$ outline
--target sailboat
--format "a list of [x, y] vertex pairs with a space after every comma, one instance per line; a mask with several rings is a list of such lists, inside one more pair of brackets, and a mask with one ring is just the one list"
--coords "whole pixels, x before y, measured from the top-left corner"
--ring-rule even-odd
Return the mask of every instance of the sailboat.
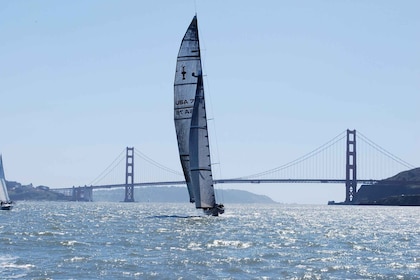
[[210, 215], [217, 216], [224, 213], [224, 205], [216, 203], [212, 173], [206, 113], [201, 58], [198, 31], [197, 16], [194, 16], [182, 40], [177, 59], [174, 86], [174, 119], [179, 151], [180, 159], [189, 194], [190, 202], [195, 203], [196, 209], [203, 209], [205, 214]]
[[11, 210], [13, 206], [13, 204], [9, 197], [7, 189], [2, 160], [2, 156], [0, 154], [0, 210]]

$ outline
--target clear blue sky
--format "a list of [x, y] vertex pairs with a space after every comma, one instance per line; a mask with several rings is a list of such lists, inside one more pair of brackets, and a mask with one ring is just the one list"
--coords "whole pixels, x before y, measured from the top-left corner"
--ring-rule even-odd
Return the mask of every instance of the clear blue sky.
[[[235, 177], [264, 171], [291, 161], [314, 149], [346, 129], [356, 129], [397, 156], [416, 166], [420, 166], [420, 1], [253, 1], [94, 1], [2, 0], [0, 4], [0, 151], [3, 155], [6, 178], [28, 184], [65, 187], [90, 183], [126, 146], [134, 146], [155, 160], [169, 167], [180, 170], [173, 119], [173, 83], [176, 59], [181, 39], [194, 14], [198, 14], [209, 114], [214, 121], [217, 138], [218, 159], [221, 163], [223, 177]], [[259, 186], [244, 186], [244, 189], [266, 194], [281, 202], [324, 203], [331, 198], [342, 202], [344, 198], [344, 186], [294, 186]]]

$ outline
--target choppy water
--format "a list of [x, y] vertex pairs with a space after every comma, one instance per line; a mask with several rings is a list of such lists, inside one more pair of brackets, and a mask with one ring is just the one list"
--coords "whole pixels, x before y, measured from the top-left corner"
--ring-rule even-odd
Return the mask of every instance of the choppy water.
[[96, 203], [49, 203], [19, 202], [13, 210], [0, 212], [0, 279], [420, 279], [420, 208], [410, 207], [374, 207], [255, 205], [248, 206], [226, 205], [226, 213], [220, 217], [204, 217], [190, 205], [184, 204]]

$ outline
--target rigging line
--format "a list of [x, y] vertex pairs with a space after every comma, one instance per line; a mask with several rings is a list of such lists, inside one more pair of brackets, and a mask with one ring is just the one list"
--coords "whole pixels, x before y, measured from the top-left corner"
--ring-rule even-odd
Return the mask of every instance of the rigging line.
[[[208, 118], [207, 121], [212, 123], [212, 127], [211, 131], [215, 137], [211, 137], [209, 139], [210, 144], [212, 148], [214, 147], [213, 142], [215, 145], [215, 152], [214, 149], [209, 150], [212, 154], [212, 157], [217, 159], [218, 163], [219, 161], [219, 165], [218, 172], [219, 178], [222, 178], [222, 174], [221, 163], [219, 148], [217, 132], [216, 125], [216, 120], [213, 108], [213, 104], [210, 86], [208, 78], [206, 74], [205, 78], [208, 90], [205, 91], [206, 96], [207, 95], [209, 102], [211, 114], [212, 118]], [[214, 153], [216, 157], [213, 157]]]
[[197, 0], [194, 0], [195, 16], [196, 14], [197, 16]]
[[[218, 174], [219, 178], [223, 178], [222, 175], [222, 168], [219, 149], [218, 138], [215, 118], [213, 102], [212, 98], [210, 82], [209, 83], [208, 74], [204, 75], [203, 84], [205, 80], [206, 85], [206, 89], [204, 93], [208, 103], [207, 110], [209, 109], [212, 117], [207, 119], [207, 122], [212, 121], [212, 127], [210, 130], [214, 137], [209, 137], [210, 153], [212, 158], [217, 160], [219, 163], [217, 170], [212, 170], [213, 174]], [[205, 69], [206, 62], [205, 64], [206, 59], [207, 51], [205, 43], [207, 43], [203, 40], [200, 40], [200, 45], [204, 45], [204, 49], [201, 47], [201, 61], [202, 73], [206, 73]], [[220, 198], [224, 202], [223, 191]], [[207, 36], [201, 36], [205, 38]], [[216, 198], [219, 200], [219, 197]]]
[[[219, 178], [223, 178], [222, 175], [222, 168], [219, 150], [217, 133], [216, 124], [216, 122], [214, 118], [213, 119], [213, 132], [215, 140], [216, 147], [216, 154], [218, 162], [216, 163], [211, 164], [214, 165], [218, 165], [217, 168]], [[216, 193], [218, 201], [224, 202], [225, 200], [224, 196], [224, 192], [220, 192], [220, 194], [218, 193]], [[210, 104], [211, 102], [211, 97], [210, 99]], [[223, 184], [221, 188], [223, 189]], [[209, 152], [211, 153], [211, 152], [213, 149]]]
[[[100, 181], [112, 171], [116, 168], [124, 158], [122, 156], [126, 150], [127, 149], [123, 149], [120, 154], [116, 157], [112, 163], [93, 180], [91, 182], [89, 185], [94, 185], [94, 183], [96, 183]], [[117, 162], [116, 164], [114, 163]], [[118, 163], [117, 161], [118, 159]]]
[[408, 168], [414, 168], [415, 166], [394, 155], [374, 142], [368, 138], [360, 132], [357, 133], [361, 136], [360, 138], [367, 144], [389, 158], [390, 158], [404, 166]]
[[[216, 125], [214, 116], [213, 105], [210, 86], [209, 80], [207, 74], [202, 76], [205, 78], [207, 89], [205, 92], [205, 96], [209, 102], [210, 107], [210, 111], [212, 118], [206, 121], [213, 120], [213, 129], [210, 131], [214, 134], [215, 142], [212, 140], [208, 142], [211, 146], [210, 152], [213, 159], [216, 158], [219, 163], [219, 167], [217, 168], [220, 178], [222, 178], [222, 168], [219, 149]], [[200, 36], [199, 46], [200, 48], [200, 59], [201, 63], [202, 73], [206, 73], [205, 68], [206, 62], [206, 56], [207, 54], [206, 41], [202, 39], [208, 36]], [[205, 33], [205, 29], [203, 33], [203, 28], [200, 28], [200, 34]], [[213, 146], [214, 142], [216, 146], [216, 150], [214, 152]], [[196, 9], [197, 7], [197, 2], [195, 1]], [[197, 10], [196, 13], [197, 16]], [[204, 78], [203, 81], [204, 83]]]
[[290, 167], [302, 162], [308, 159], [313, 157], [323, 151], [329, 148], [340, 141], [346, 137], [346, 131], [344, 131], [326, 143], [322, 145], [314, 150], [290, 162], [280, 166], [266, 171], [251, 175], [240, 177], [236, 179], [244, 179], [254, 177], [258, 177], [262, 176], [278, 171], [283, 170]]
[[141, 158], [145, 160], [151, 164], [168, 172], [181, 176], [183, 176], [184, 175], [180, 172], [167, 167], [157, 162], [146, 155], [137, 149], [135, 147], [135, 151], [136, 155], [140, 156]]
[[[211, 158], [217, 159], [218, 163], [218, 167], [212, 170], [213, 175], [217, 174], [219, 178], [223, 178], [222, 175], [222, 168], [220, 156], [218, 140], [215, 115], [213, 108], [214, 108], [209, 80], [207, 75], [204, 75], [207, 88], [204, 93], [207, 97], [210, 106], [207, 106], [207, 109], [209, 109], [212, 117], [207, 119], [207, 123], [211, 122], [213, 127], [208, 130], [212, 133], [214, 137], [209, 137], [209, 145], [211, 146], [210, 150]], [[224, 192], [217, 192], [215, 193], [217, 201], [225, 201]], [[204, 72], [204, 66], [202, 62], [202, 67]], [[223, 189], [223, 185], [219, 188]], [[217, 165], [214, 163], [210, 165]], [[209, 125], [208, 126], [209, 129]]]

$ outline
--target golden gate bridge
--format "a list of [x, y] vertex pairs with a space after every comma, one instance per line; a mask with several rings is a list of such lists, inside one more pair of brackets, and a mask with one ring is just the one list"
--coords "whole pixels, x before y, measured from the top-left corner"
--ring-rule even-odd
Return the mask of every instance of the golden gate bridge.
[[[304, 183], [342, 183], [345, 187], [345, 203], [351, 204], [356, 193], [358, 184], [375, 184], [402, 171], [416, 167], [394, 155], [378, 145], [359, 132], [356, 138], [356, 130], [347, 129], [329, 141], [310, 152], [290, 162], [262, 172], [240, 177], [223, 179], [214, 179], [214, 184], [229, 184]], [[124, 202], [134, 202], [134, 187], [178, 185], [185, 185], [182, 172], [167, 167], [157, 162], [133, 147], [126, 147], [105, 170], [91, 182], [84, 186], [50, 189], [68, 196], [73, 200], [93, 201], [93, 190], [117, 188], [125, 188]], [[125, 174], [125, 182], [121, 181], [121, 174]], [[139, 179], [136, 183], [134, 177], [135, 173]], [[135, 165], [134, 159], [135, 155], [138, 159]], [[409, 182], [419, 184], [420, 182]]]

